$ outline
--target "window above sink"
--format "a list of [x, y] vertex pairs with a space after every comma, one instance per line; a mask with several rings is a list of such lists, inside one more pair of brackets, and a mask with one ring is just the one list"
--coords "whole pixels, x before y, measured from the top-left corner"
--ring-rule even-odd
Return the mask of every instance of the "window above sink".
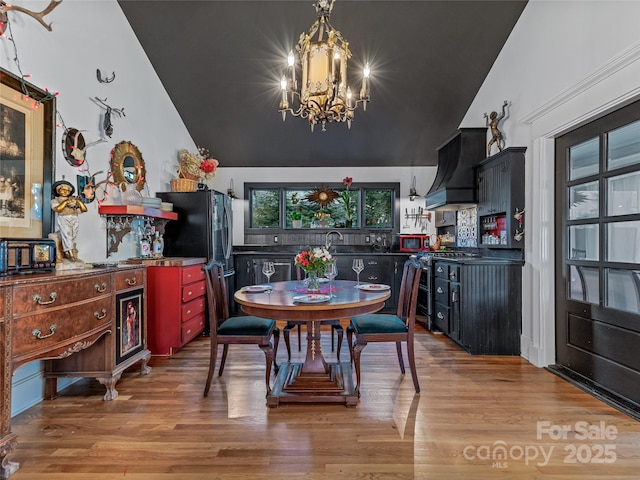
[[367, 183], [353, 184], [348, 188], [342, 184], [292, 183], [288, 184], [260, 183], [247, 183], [245, 187], [245, 198], [249, 199], [245, 206], [245, 226], [248, 233], [258, 233], [267, 230], [319, 229], [336, 228], [351, 231], [367, 230], [371, 229], [398, 230], [399, 192], [401, 187], [396, 183]]

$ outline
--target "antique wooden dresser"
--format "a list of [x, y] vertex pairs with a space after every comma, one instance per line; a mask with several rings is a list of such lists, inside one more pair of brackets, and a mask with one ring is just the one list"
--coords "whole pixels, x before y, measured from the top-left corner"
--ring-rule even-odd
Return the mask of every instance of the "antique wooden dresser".
[[17, 445], [16, 436], [11, 430], [11, 397], [12, 375], [18, 367], [32, 361], [45, 360], [45, 398], [56, 397], [58, 377], [93, 377], [106, 387], [105, 400], [112, 400], [119, 396], [115, 386], [123, 371], [140, 361], [142, 375], [151, 371], [147, 364], [151, 355], [147, 347], [146, 302], [146, 268], [139, 265], [121, 265], [112, 267], [62, 271], [38, 274], [16, 275], [0, 279], [0, 395], [2, 401], [0, 409], [0, 478], [7, 478], [18, 469], [18, 464], [9, 461], [7, 457]]

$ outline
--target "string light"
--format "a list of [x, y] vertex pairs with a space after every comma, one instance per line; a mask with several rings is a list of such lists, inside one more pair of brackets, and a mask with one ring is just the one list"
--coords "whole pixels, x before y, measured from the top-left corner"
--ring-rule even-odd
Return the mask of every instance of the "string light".
[[2, 35], [10, 41], [13, 46], [14, 52], [14, 62], [18, 70], [21, 85], [21, 89], [26, 100], [33, 99], [35, 102], [32, 108], [37, 109], [39, 105], [47, 101], [49, 101], [55, 98], [59, 95], [59, 92], [52, 93], [47, 89], [45, 89], [45, 94], [41, 96], [36, 92], [30, 90], [25, 80], [27, 78], [31, 78], [31, 74], [23, 74], [18, 55], [17, 45], [13, 37], [11, 22], [7, 21], [6, 23], [10, 36]]

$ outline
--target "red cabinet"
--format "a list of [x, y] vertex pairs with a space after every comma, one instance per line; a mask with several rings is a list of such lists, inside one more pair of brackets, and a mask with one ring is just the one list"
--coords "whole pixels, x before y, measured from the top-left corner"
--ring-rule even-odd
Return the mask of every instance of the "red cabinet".
[[206, 260], [202, 258], [169, 258], [147, 262], [148, 320], [148, 345], [152, 354], [161, 355], [170, 355], [204, 331], [205, 323], [206, 288], [204, 273], [201, 269]]

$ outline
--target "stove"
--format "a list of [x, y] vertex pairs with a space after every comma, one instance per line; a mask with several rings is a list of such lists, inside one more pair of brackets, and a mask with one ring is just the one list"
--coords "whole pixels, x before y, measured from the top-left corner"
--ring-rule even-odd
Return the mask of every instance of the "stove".
[[425, 264], [430, 267], [434, 259], [455, 259], [465, 257], [476, 257], [479, 255], [477, 254], [464, 251], [437, 251], [433, 252], [426, 252], [421, 255], [418, 259], [425, 268]]

